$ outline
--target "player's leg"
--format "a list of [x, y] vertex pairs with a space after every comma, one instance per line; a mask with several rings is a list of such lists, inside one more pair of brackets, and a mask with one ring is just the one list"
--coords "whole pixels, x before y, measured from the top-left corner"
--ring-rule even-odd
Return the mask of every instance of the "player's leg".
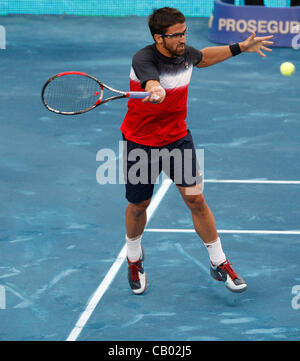
[[137, 203], [129, 203], [126, 209], [125, 217], [126, 231], [127, 257], [128, 267], [128, 279], [130, 286], [132, 290], [135, 294], [142, 294], [146, 290], [147, 284], [147, 278], [143, 263], [145, 257], [145, 253], [144, 249], [142, 245], [142, 237], [147, 220], [147, 216], [146, 212], [147, 208], [150, 203], [151, 199]]
[[[145, 251], [142, 245], [142, 238], [147, 219], [147, 215], [146, 211], [149, 204], [150, 204], [151, 198], [136, 203], [130, 202], [127, 206], [125, 214], [126, 235], [125, 236], [127, 247], [128, 276], [128, 280], [133, 293], [138, 294], [142, 294], [146, 290], [147, 284], [147, 277], [144, 268]], [[127, 200], [131, 197], [127, 186]], [[135, 188], [130, 187], [131, 191]]]
[[[191, 213], [195, 230], [202, 239], [208, 252], [211, 263], [211, 274], [216, 280], [224, 281], [227, 288], [234, 292], [241, 292], [245, 290], [247, 286], [243, 279], [236, 274], [229, 263], [223, 251], [221, 241], [218, 235], [214, 216], [206, 202], [203, 193], [203, 181], [202, 172], [198, 163], [191, 133], [189, 131], [188, 135], [174, 145], [177, 149], [181, 150], [182, 158], [176, 165], [173, 161], [173, 167], [170, 167], [170, 177], [177, 186], [184, 201], [189, 208]], [[181, 174], [182, 182], [176, 182], [175, 178], [178, 173], [178, 169]]]
[[199, 184], [192, 187], [187, 187], [177, 186], [184, 201], [188, 207], [190, 209], [195, 230], [205, 243], [207, 244], [215, 242], [218, 237], [214, 215], [208, 206], [206, 202], [202, 193], [202, 186], [203, 185]]
[[192, 136], [189, 130], [188, 134], [182, 139], [167, 146], [169, 153], [169, 167], [166, 167], [166, 161], [163, 165], [163, 169], [165, 172], [173, 181], [177, 186], [185, 202], [191, 211], [194, 225], [196, 231], [205, 243], [213, 243], [218, 237], [215, 221], [214, 217], [205, 200], [203, 194], [203, 178], [201, 169], [197, 159], [196, 151], [194, 145]]
[[[211, 264], [210, 272], [212, 277], [217, 280], [225, 282], [226, 287], [233, 292], [242, 292], [247, 289], [247, 285], [243, 279], [232, 268], [222, 248], [221, 240], [218, 235], [213, 214], [208, 206], [202, 193], [199, 193], [199, 185], [192, 187], [182, 187], [178, 186], [181, 195], [191, 212], [195, 230], [200, 237], [201, 237], [208, 252]], [[194, 192], [194, 195], [190, 194]]]
[[150, 199], [137, 203], [129, 203], [127, 206], [125, 214], [126, 234], [128, 238], [135, 238], [141, 235], [144, 231], [145, 226], [147, 221], [147, 215], [146, 211], [151, 201], [151, 197]]
[[149, 179], [151, 159], [148, 158], [149, 151], [148, 147], [133, 142], [127, 141], [124, 149], [123, 160], [123, 164], [126, 192], [126, 198], [129, 202], [126, 208], [125, 217], [126, 233], [125, 237], [127, 246], [128, 280], [132, 291], [136, 294], [141, 294], [146, 290], [147, 284], [147, 279], [143, 263], [145, 257], [145, 253], [142, 244], [142, 238], [147, 219], [147, 214], [146, 210], [150, 203], [154, 188], [154, 184]]
[[[135, 203], [129, 202], [125, 214], [126, 233], [125, 237], [127, 246], [128, 278], [128, 282], [134, 294], [142, 294], [146, 290], [147, 284], [147, 277], [144, 268], [145, 251], [142, 245], [142, 238], [147, 219], [147, 215], [146, 211], [149, 204], [150, 204], [151, 198]], [[127, 193], [127, 197], [130, 198], [130, 194]]]

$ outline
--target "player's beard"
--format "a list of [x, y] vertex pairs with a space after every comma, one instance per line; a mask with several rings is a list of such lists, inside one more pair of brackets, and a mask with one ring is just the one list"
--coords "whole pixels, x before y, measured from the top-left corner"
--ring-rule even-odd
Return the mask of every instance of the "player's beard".
[[164, 40], [164, 46], [167, 51], [173, 56], [171, 57], [179, 56], [183, 55], [185, 52], [185, 43], [181, 43], [177, 44], [175, 49], [172, 49], [168, 46], [167, 45], [165, 39]]

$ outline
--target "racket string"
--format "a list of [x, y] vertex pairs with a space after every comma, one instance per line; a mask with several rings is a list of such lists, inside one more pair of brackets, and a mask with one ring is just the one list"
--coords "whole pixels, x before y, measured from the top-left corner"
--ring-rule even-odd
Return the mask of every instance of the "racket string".
[[73, 74], [70, 74], [58, 77], [51, 81], [45, 89], [44, 98], [49, 107], [64, 112], [78, 112], [93, 107], [102, 94], [99, 84], [91, 78], [84, 76]]

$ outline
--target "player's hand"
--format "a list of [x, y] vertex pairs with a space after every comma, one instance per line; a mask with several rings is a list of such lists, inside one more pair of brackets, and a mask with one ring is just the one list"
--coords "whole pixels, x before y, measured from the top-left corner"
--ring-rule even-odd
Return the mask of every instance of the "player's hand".
[[266, 46], [269, 45], [273, 45], [274, 41], [268, 41], [273, 38], [273, 35], [262, 37], [256, 37], [256, 34], [253, 32], [249, 38], [248, 38], [244, 41], [240, 43], [239, 42], [240, 47], [243, 52], [256, 52], [263, 57], [267, 57], [266, 56], [262, 51], [263, 50], [269, 52], [273, 50]]
[[150, 95], [142, 100], [143, 103], [148, 102], [156, 104], [163, 102], [164, 98], [165, 100], [166, 93], [164, 89], [164, 88], [159, 85], [157, 85], [152, 87], [149, 89]]

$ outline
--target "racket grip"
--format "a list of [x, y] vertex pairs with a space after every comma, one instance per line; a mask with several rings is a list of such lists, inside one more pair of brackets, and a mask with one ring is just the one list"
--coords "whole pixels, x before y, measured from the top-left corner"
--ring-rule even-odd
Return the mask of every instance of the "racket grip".
[[127, 97], [132, 98], [138, 99], [142, 99], [148, 96], [150, 96], [150, 93], [148, 92], [128, 92], [127, 95]]

